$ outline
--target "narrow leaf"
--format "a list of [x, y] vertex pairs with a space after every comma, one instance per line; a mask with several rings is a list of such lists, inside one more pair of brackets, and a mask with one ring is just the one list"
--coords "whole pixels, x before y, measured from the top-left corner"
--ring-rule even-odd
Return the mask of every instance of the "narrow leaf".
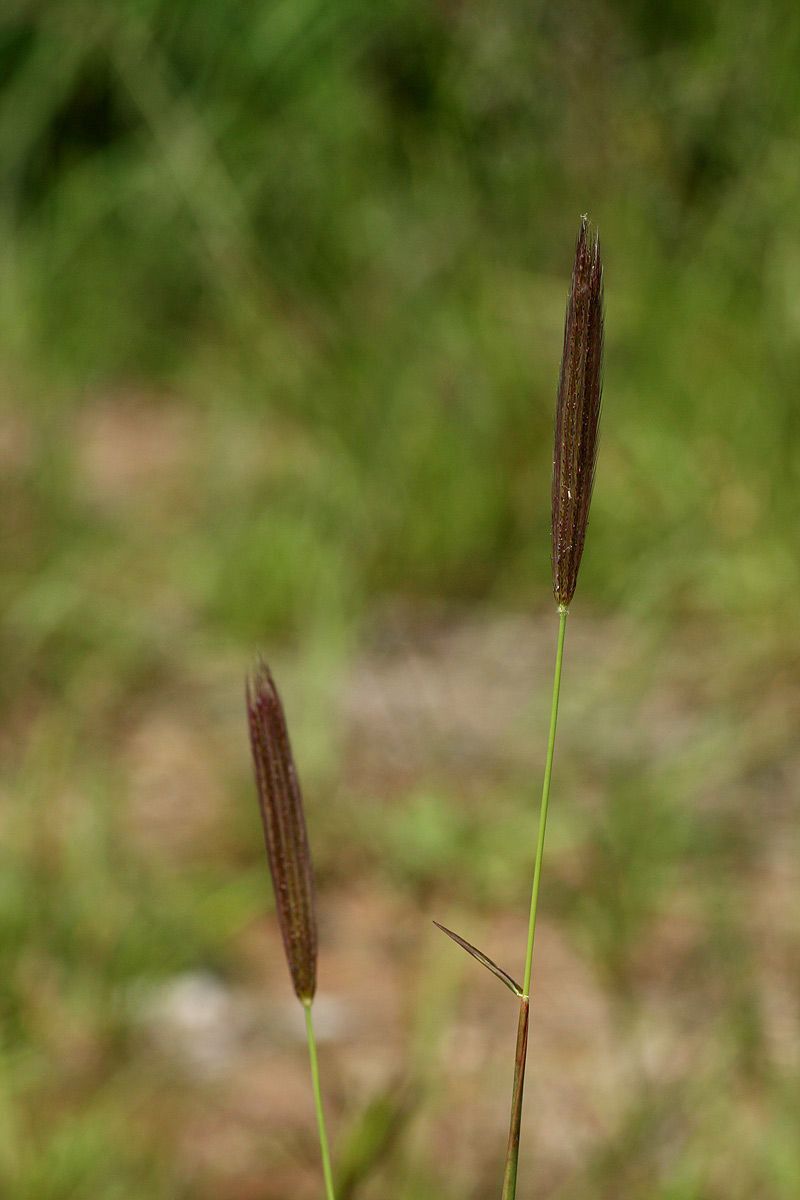
[[519, 998], [523, 993], [521, 986], [506, 972], [485, 954], [463, 938], [437, 921], [433, 921], [436, 926], [499, 979]]

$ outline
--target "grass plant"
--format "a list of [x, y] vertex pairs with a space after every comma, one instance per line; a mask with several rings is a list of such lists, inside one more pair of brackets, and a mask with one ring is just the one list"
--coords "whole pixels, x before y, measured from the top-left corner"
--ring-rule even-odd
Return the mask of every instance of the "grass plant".
[[595, 472], [602, 393], [603, 321], [603, 271], [598, 236], [590, 231], [587, 217], [581, 219], [566, 312], [563, 349], [556, 407], [553, 463], [551, 552], [553, 591], [559, 616], [551, 706], [532, 885], [522, 987], [487, 956], [458, 935], [435, 922], [448, 935], [507, 985], [519, 997], [519, 1016], [514, 1066], [510, 1126], [503, 1180], [502, 1200], [514, 1200], [516, 1193], [529, 1028], [533, 958], [555, 746], [568, 609], [575, 592], [584, 547]]
[[335, 1200], [332, 1166], [322, 1099], [316, 1041], [312, 1015], [312, 1006], [316, 988], [317, 958], [317, 929], [313, 869], [299, 782], [290, 744], [282, 702], [268, 667], [260, 662], [247, 686], [247, 703], [251, 745], [268, 861], [274, 889], [277, 915], [294, 990], [304, 1009], [315, 1108], [327, 1200]]
[[514, 1200], [516, 1193], [535, 939], [556, 736], [568, 609], [575, 592], [587, 528], [596, 461], [602, 390], [601, 381], [604, 325], [603, 302], [603, 271], [598, 237], [590, 234], [587, 217], [581, 219], [565, 321], [564, 342], [556, 408], [552, 490], [552, 527], [551, 550], [554, 595], [559, 615], [550, 721], [545, 762], [531, 896], [528, 931], [515, 1060], [509, 1136], [502, 1192], [503, 1200]]

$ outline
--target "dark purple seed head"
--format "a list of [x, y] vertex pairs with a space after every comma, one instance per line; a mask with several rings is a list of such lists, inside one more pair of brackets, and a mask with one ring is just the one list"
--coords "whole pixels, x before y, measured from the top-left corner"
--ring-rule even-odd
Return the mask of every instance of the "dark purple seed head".
[[574, 594], [586, 535], [595, 470], [602, 389], [603, 329], [603, 274], [599, 238], [591, 235], [587, 217], [582, 217], [580, 226], [566, 314], [563, 352], [556, 409], [552, 493], [552, 563], [554, 596], [560, 608], [568, 607]]
[[276, 909], [295, 992], [301, 1001], [309, 1003], [316, 991], [317, 934], [313, 872], [300, 788], [294, 763], [282, 704], [270, 671], [264, 663], [259, 663], [246, 687], [250, 737], [268, 860], [275, 893]]

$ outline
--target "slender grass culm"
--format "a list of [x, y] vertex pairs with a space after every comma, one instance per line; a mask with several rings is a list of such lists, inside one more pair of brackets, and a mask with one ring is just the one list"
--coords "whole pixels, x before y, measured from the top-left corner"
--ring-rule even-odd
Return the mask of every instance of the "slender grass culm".
[[246, 693], [250, 736], [257, 789], [263, 824], [268, 861], [273, 883], [277, 914], [294, 990], [304, 1009], [314, 1098], [327, 1200], [335, 1200], [332, 1169], [321, 1095], [316, 1043], [312, 1018], [312, 1004], [316, 989], [317, 951], [317, 930], [313, 871], [300, 788], [291, 748], [283, 707], [271, 673], [265, 664], [260, 663], [247, 683]]
[[567, 616], [575, 590], [585, 540], [595, 469], [602, 388], [603, 324], [603, 273], [598, 236], [591, 234], [586, 216], [581, 219], [566, 313], [563, 350], [556, 406], [552, 488], [552, 561], [553, 589], [559, 616], [551, 708], [531, 894], [530, 911], [514, 1068], [510, 1127], [501, 1200], [514, 1200], [516, 1190], [535, 934], [554, 753]]

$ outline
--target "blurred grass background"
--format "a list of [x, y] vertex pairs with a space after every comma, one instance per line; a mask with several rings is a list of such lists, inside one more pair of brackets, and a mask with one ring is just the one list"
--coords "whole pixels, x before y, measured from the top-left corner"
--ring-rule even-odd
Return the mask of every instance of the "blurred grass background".
[[566, 4], [279, 0], [237, 7], [218, 0], [6, 0], [0, 15], [0, 480], [2, 492], [2, 809], [0, 813], [0, 1190], [15, 1200], [314, 1197], [320, 1193], [306, 1067], [269, 905], [243, 722], [242, 676], [257, 645], [271, 657], [283, 684], [306, 789], [321, 892], [323, 1070], [346, 1196], [401, 1200], [496, 1195], [504, 1141], [516, 1015], [498, 988], [434, 936], [428, 917], [445, 919], [517, 973], [522, 954], [554, 628], [549, 577], [549, 485], [552, 415], [572, 244], [583, 210], [601, 226], [607, 272], [606, 410], [591, 528], [570, 635], [542, 929], [520, 1196], [678, 1200], [794, 1199], [800, 1192], [800, 911], [798, 907], [800, 343], [800, 14], [789, 0], [755, 8], [741, 0], [569, 0]]

